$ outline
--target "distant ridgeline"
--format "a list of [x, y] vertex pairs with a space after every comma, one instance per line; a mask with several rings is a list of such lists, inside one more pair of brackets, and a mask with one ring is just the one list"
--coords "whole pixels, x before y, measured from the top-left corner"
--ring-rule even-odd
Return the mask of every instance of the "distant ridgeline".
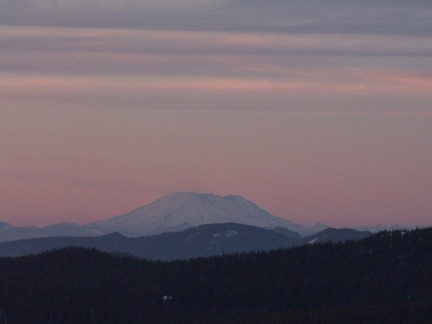
[[40, 253], [52, 250], [73, 246], [92, 248], [106, 252], [134, 256], [145, 259], [167, 261], [179, 259], [188, 259], [207, 256], [248, 252], [266, 251], [308, 244], [322, 243], [327, 241], [342, 242], [349, 240], [359, 240], [372, 234], [368, 232], [362, 232], [351, 229], [340, 229], [328, 228], [311, 236], [302, 238], [298, 233], [282, 227], [268, 228], [262, 228], [248, 225], [231, 223], [224, 223], [220, 224], [207, 224], [172, 233], [166, 233], [152, 236], [133, 238], [129, 238], [117, 233], [94, 237], [57, 237], [37, 238], [5, 242], [0, 242], [0, 256], [21, 256]]
[[188, 261], [157, 262], [117, 256], [86, 248], [67, 248], [44, 253], [36, 256], [0, 258], [0, 323], [73, 323], [218, 322], [278, 322], [282, 323], [327, 322], [408, 322], [423, 323], [432, 317], [432, 228], [409, 231], [381, 232], [359, 241], [343, 243], [327, 243], [303, 246], [289, 249], [196, 259]]

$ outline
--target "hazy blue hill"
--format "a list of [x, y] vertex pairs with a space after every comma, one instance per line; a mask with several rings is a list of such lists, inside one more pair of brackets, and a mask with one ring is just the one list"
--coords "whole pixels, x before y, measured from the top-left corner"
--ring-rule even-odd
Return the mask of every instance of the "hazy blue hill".
[[278, 228], [274, 229], [267, 229], [239, 224], [227, 223], [225, 224], [214, 224], [204, 225], [173, 233], [166, 233], [153, 236], [134, 238], [128, 238], [118, 233], [111, 234], [98, 237], [54, 237], [30, 239], [0, 243], [0, 256], [22, 256], [28, 254], [35, 254], [55, 249], [71, 246], [77, 246], [93, 248], [107, 252], [125, 253], [143, 258], [155, 260], [165, 260], [184, 259], [207, 256], [254, 251], [267, 251], [272, 249], [287, 248], [297, 244], [301, 238], [298, 233], [285, 229]]
[[287, 248], [297, 244], [300, 238], [299, 234], [291, 231], [291, 236], [283, 235], [272, 230], [240, 224], [227, 223], [225, 224], [217, 224], [203, 225], [175, 233], [168, 233], [151, 237], [146, 237], [135, 239], [140, 242], [141, 249], [135, 250], [133, 254], [145, 258], [164, 260], [185, 259], [208, 256], [256, 251], [267, 251], [280, 248]]
[[12, 241], [17, 240], [32, 238], [36, 238], [58, 236], [93, 236], [100, 235], [100, 233], [77, 224], [70, 223], [66, 223], [56, 224], [44, 227], [26, 226], [15, 226], [5, 223], [0, 223], [0, 242]]
[[21, 256], [29, 254], [36, 254], [46, 251], [72, 246], [94, 248], [104, 252], [129, 254], [138, 257], [153, 260], [164, 260], [187, 259], [208, 256], [256, 251], [267, 251], [275, 249], [282, 249], [305, 244], [322, 243], [330, 241], [337, 242], [344, 242], [348, 240], [358, 240], [372, 234], [349, 229], [338, 229], [330, 228], [308, 237], [302, 239], [298, 233], [282, 227], [264, 228], [232, 223], [202, 225], [177, 232], [164, 233], [157, 235], [134, 238], [129, 238], [117, 233], [94, 237], [73, 237], [67, 236], [27, 239], [0, 243], [0, 256]]
[[303, 238], [300, 242], [300, 244], [313, 244], [331, 242], [337, 243], [338, 242], [343, 242], [351, 240], [360, 240], [373, 234], [367, 231], [359, 231], [354, 229], [346, 228], [339, 228], [341, 229], [333, 228], [327, 228], [317, 233], [307, 237]]
[[0, 229], [2, 229], [6, 228], [10, 226], [10, 224], [3, 222], [0, 221]]

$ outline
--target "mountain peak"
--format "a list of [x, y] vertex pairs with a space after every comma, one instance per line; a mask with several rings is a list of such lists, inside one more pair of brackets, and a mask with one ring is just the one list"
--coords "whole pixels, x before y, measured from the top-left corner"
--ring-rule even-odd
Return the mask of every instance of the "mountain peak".
[[106, 220], [93, 223], [87, 226], [105, 233], [117, 231], [125, 235], [136, 236], [181, 230], [190, 227], [206, 224], [231, 223], [236, 223], [261, 227], [278, 226], [285, 227], [297, 231], [303, 227], [290, 221], [279, 218], [262, 209], [253, 203], [238, 195], [233, 195], [221, 196], [213, 194], [208, 194], [192, 192], [176, 192], [162, 197], [147, 205], [136, 209], [126, 214], [122, 215]]

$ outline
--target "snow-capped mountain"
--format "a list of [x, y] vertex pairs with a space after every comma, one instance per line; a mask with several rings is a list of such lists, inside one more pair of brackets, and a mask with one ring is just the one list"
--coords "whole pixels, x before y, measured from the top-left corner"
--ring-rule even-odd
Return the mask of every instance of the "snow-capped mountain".
[[165, 196], [148, 205], [134, 210], [126, 214], [84, 225], [68, 223], [55, 224], [44, 227], [26, 226], [27, 227], [16, 226], [0, 221], [0, 242], [32, 238], [60, 236], [96, 236], [118, 232], [124, 235], [132, 237], [179, 231], [192, 227], [209, 224], [234, 223], [254, 226], [264, 228], [285, 228], [297, 232], [303, 236], [312, 235], [327, 227], [319, 222], [314, 227], [306, 227], [284, 219], [279, 218], [262, 209], [250, 201], [236, 195], [220, 196], [212, 194], [203, 194], [188, 192], [186, 193], [176, 193]]
[[250, 201], [236, 195], [220, 196], [212, 194], [203, 194], [191, 192], [180, 192], [165, 196], [147, 205], [123, 215], [89, 224], [88, 223], [87, 227], [105, 234], [114, 232], [118, 232], [128, 236], [138, 236], [178, 231], [191, 227], [207, 224], [232, 223], [236, 223], [261, 227], [284, 227], [303, 234], [309, 230], [303, 227], [303, 226], [284, 219], [279, 218], [262, 209]]

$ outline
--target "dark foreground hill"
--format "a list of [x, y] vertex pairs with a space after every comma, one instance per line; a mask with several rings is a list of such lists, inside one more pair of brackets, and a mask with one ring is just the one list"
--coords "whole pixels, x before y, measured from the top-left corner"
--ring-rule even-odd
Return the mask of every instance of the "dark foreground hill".
[[350, 322], [367, 323], [395, 322], [402, 323], [426, 323], [432, 316], [432, 229], [419, 229], [408, 232], [398, 231], [380, 233], [356, 242], [315, 244], [285, 250], [194, 259], [189, 261], [155, 262], [116, 256], [84, 248], [68, 248], [31, 256], [16, 258], [0, 258], [0, 323], [30, 323], [189, 323], [193, 322], [284, 323]]

